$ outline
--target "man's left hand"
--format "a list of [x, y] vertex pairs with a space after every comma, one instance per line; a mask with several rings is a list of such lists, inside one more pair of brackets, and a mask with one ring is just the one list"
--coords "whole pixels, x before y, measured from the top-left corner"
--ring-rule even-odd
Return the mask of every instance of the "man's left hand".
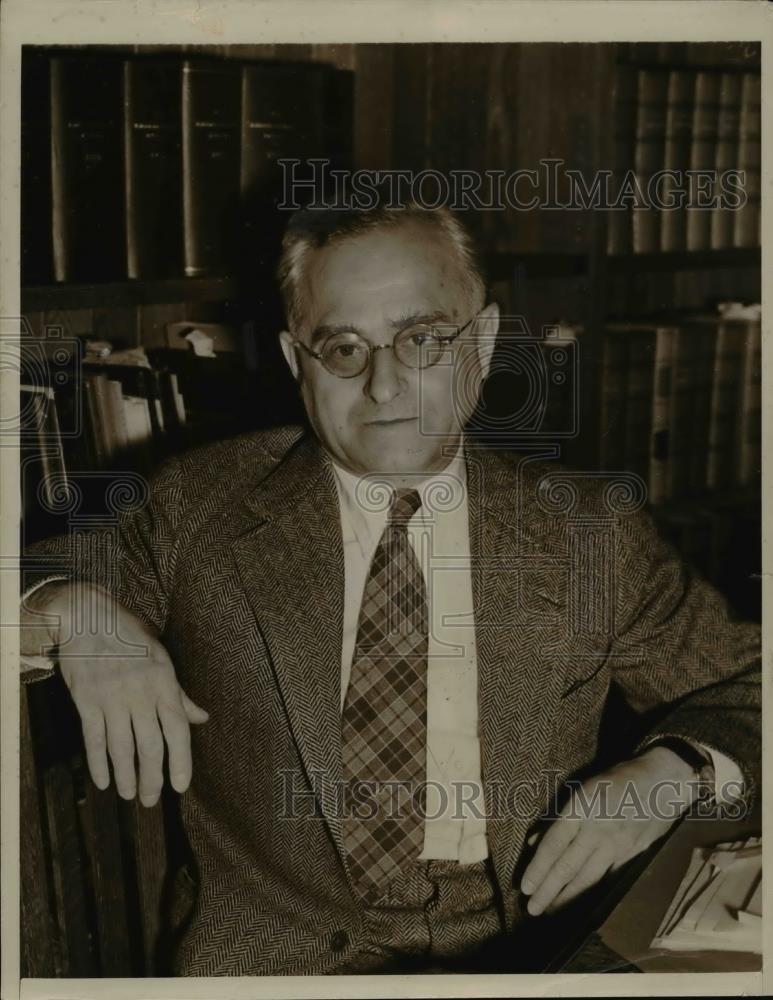
[[567, 903], [599, 881], [609, 871], [618, 868], [664, 835], [696, 796], [695, 774], [691, 766], [668, 748], [656, 746], [633, 759], [627, 760], [579, 785], [542, 838], [521, 880], [521, 891], [530, 897], [527, 909], [533, 915], [550, 912]]

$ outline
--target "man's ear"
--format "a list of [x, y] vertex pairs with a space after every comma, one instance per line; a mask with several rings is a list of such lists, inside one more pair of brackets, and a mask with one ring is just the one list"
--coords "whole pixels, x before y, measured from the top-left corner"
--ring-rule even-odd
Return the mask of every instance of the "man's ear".
[[489, 372], [499, 327], [499, 308], [497, 303], [492, 302], [481, 311], [475, 321], [475, 326], [478, 354], [482, 375], [485, 380]]
[[280, 342], [283, 355], [296, 381], [300, 381], [300, 370], [297, 352], [292, 335], [287, 331], [281, 331], [280, 336]]

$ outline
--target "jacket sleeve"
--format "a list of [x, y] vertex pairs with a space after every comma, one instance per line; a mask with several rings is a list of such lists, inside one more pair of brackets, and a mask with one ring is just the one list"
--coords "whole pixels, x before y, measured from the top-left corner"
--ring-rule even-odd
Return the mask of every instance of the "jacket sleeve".
[[738, 765], [744, 780], [744, 800], [751, 806], [759, 792], [761, 772], [761, 629], [756, 623], [737, 621], [724, 597], [682, 559], [672, 547], [659, 537], [649, 512], [641, 511], [620, 520], [617, 535], [613, 606], [616, 612], [611, 649], [613, 676], [629, 702], [639, 712], [651, 711], [656, 720], [640, 747], [661, 736], [676, 736], [717, 751]]
[[[184, 493], [179, 460], [173, 459], [164, 465], [148, 484], [138, 477], [123, 484], [118, 480], [109, 501], [113, 511], [95, 520], [72, 518], [65, 533], [30, 546], [24, 553], [21, 563], [22, 593], [30, 596], [27, 608], [35, 613], [35, 586], [46, 580], [88, 581], [105, 589], [129, 610], [159, 632], [164, 631], [175, 562], [175, 543]], [[26, 682], [42, 679], [50, 674], [51, 663], [35, 657], [22, 666], [22, 679]]]

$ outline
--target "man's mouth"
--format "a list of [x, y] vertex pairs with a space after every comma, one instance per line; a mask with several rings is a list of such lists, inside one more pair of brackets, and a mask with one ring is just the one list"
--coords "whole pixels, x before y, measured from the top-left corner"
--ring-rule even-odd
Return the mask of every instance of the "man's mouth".
[[394, 426], [411, 422], [416, 420], [416, 417], [397, 417], [393, 418], [379, 418], [368, 421], [366, 421], [366, 425], [371, 426]]

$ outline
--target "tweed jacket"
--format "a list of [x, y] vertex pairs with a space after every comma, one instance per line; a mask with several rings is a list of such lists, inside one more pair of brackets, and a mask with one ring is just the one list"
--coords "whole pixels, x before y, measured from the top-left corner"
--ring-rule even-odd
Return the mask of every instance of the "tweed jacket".
[[[174, 662], [182, 688], [211, 715], [208, 723], [192, 728], [193, 780], [181, 799], [182, 818], [196, 859], [198, 887], [193, 914], [174, 961], [177, 975], [247, 975], [326, 972], [356, 952], [363, 918], [349, 879], [336, 792], [341, 776], [339, 689], [344, 583], [340, 519], [332, 466], [314, 439], [296, 427], [238, 437], [173, 459], [157, 474], [143, 508], [120, 515], [117, 532], [83, 542], [76, 532], [38, 547], [51, 571], [58, 560], [71, 574], [108, 585], [122, 603], [158, 630]], [[594, 760], [603, 705], [613, 682], [640, 713], [662, 706], [654, 733], [686, 736], [718, 750], [740, 765], [750, 801], [759, 787], [759, 628], [732, 620], [724, 599], [661, 542], [629, 483], [571, 473], [533, 454], [495, 452], [467, 444], [471, 566], [478, 666], [479, 727], [489, 847], [508, 928], [522, 919], [514, 873], [529, 831], [561, 781]]]

